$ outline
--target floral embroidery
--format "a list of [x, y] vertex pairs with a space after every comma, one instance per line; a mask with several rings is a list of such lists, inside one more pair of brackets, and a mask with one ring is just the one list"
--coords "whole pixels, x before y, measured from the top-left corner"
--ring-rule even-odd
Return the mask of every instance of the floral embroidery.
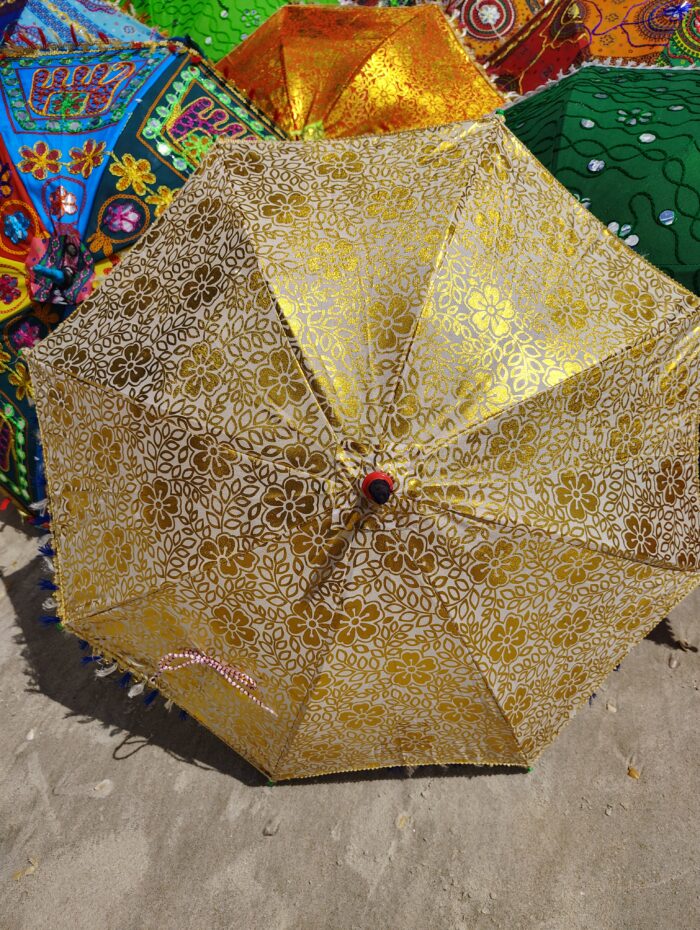
[[156, 217], [161, 216], [172, 202], [176, 192], [164, 185], [160, 185], [155, 193], [151, 193], [146, 199], [146, 203], [150, 204], [154, 206], [154, 213]]
[[17, 362], [15, 369], [10, 375], [8, 380], [15, 389], [17, 398], [20, 401], [27, 397], [33, 397], [33, 392], [29, 372], [26, 366], [23, 362]]
[[618, 114], [617, 121], [632, 126], [636, 125], [639, 123], [643, 124], [649, 122], [653, 115], [650, 111], [642, 111], [641, 108], [633, 108], [630, 112], [623, 109], [618, 109]]
[[0, 198], [5, 199], [11, 196], [12, 192], [12, 182], [10, 168], [9, 164], [5, 163], [0, 166]]
[[52, 149], [46, 142], [38, 141], [33, 148], [22, 146], [19, 153], [22, 159], [19, 164], [19, 170], [26, 173], [31, 173], [36, 180], [45, 180], [50, 174], [59, 173], [61, 165], [61, 152], [57, 149]]
[[6, 215], [4, 222], [3, 229], [5, 236], [15, 245], [25, 241], [31, 224], [28, 216], [19, 209], [13, 213]]
[[131, 234], [137, 230], [141, 224], [141, 216], [132, 204], [111, 204], [104, 213], [103, 223], [111, 232], [122, 232]]
[[94, 170], [102, 164], [106, 146], [106, 142], [97, 142], [92, 139], [88, 139], [85, 143], [82, 148], [73, 148], [69, 150], [69, 155], [71, 159], [68, 169], [71, 173], [79, 174], [86, 179], [91, 175]]
[[121, 161], [115, 157], [114, 162], [109, 168], [111, 174], [118, 178], [116, 185], [117, 190], [124, 191], [131, 187], [140, 196], [144, 196], [147, 191], [146, 185], [155, 183], [156, 178], [147, 159], [136, 159], [131, 155], [126, 153]]
[[18, 282], [18, 278], [3, 273], [0, 277], [0, 299], [6, 304], [10, 304], [20, 297], [20, 291], [17, 286]]
[[12, 333], [11, 340], [13, 347], [17, 350], [24, 348], [30, 348], [38, 342], [40, 338], [40, 327], [32, 323], [28, 320], [26, 320]]
[[72, 215], [76, 214], [78, 210], [77, 199], [75, 194], [69, 191], [61, 184], [59, 187], [51, 192], [49, 199], [51, 214], [59, 217], [63, 215]]

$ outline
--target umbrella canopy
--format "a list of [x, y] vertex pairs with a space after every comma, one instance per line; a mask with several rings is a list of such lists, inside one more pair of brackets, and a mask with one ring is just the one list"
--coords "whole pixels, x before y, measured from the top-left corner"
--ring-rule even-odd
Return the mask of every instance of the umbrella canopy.
[[687, 288], [700, 294], [700, 215], [697, 189], [700, 185], [700, 71], [681, 69], [649, 69], [588, 66], [508, 108], [507, 123], [538, 159], [614, 233]]
[[19, 0], [15, 5], [21, 8], [14, 27], [7, 31], [6, 39], [17, 45], [42, 47], [48, 43], [59, 44], [92, 44], [104, 39], [123, 42], [136, 41], [152, 41], [161, 37], [156, 29], [145, 25], [121, 11], [112, 3], [101, 0]]
[[[146, 21], [170, 35], [187, 34], [203, 49], [212, 60], [220, 59], [246, 38], [283, 5], [282, 0], [258, 0], [254, 3], [243, 0], [129, 0], [121, 5], [133, 10]], [[337, 6], [338, 0], [312, 0], [314, 4]]]
[[688, 4], [690, 8], [670, 38], [668, 43], [661, 52], [658, 63], [664, 65], [689, 67], [690, 66], [697, 67], [700, 63], [700, 0], [696, 0], [692, 5]]
[[646, 63], [654, 63], [690, 7], [688, 0], [672, 4], [665, 0], [568, 0], [558, 0], [546, 6], [524, 27], [488, 59], [487, 67], [504, 90], [526, 93], [555, 78], [563, 72], [586, 61], [614, 59]]
[[112, 658], [168, 695], [275, 779], [384, 765], [458, 762], [528, 764], [638, 639], [698, 583], [697, 427], [700, 301], [634, 254], [562, 189], [497, 118], [420, 132], [337, 141], [217, 146], [179, 196], [178, 203], [113, 272], [95, 297], [29, 355], [48, 464], [63, 623]]
[[20, 354], [60, 322], [91, 290], [122, 248], [130, 245], [161, 215], [211, 143], [222, 134], [238, 138], [276, 136], [276, 130], [241, 95], [184, 45], [163, 42], [143, 46], [138, 44], [60, 49], [40, 53], [4, 52], [0, 58], [0, 251], [0, 486], [25, 509], [43, 498], [43, 484], [27, 371]]
[[[481, 61], [487, 58], [530, 21], [533, 15], [543, 7], [539, 0], [441, 0], [441, 5], [449, 17], [453, 18], [462, 35], [464, 43], [471, 48], [477, 60]], [[415, 0], [391, 0], [389, 6], [415, 6]], [[359, 6], [378, 6], [383, 0], [356, 0]]]
[[246, 92], [254, 103], [290, 134], [344, 136], [418, 128], [482, 116], [499, 106], [503, 99], [469, 57], [440, 8], [434, 4], [408, 8], [362, 8], [324, 9], [316, 7], [286, 6], [265, 22], [252, 36], [219, 63], [218, 68]]

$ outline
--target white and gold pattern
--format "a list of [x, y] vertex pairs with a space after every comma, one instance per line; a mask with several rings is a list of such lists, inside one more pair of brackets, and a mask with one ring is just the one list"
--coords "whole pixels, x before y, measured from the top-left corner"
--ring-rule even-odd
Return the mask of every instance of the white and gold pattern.
[[[357, 768], [459, 762], [528, 765], [631, 646], [698, 584], [698, 373], [699, 301], [621, 244], [556, 183], [497, 118], [393, 136], [268, 145], [219, 143], [167, 212], [89, 301], [29, 356], [46, 456], [64, 625], [145, 679], [155, 675], [163, 655], [190, 649], [251, 675], [271, 715], [203, 664], [161, 673], [158, 687], [276, 780]], [[397, 486], [387, 505], [375, 506], [359, 491], [362, 478], [374, 469], [390, 473]]]

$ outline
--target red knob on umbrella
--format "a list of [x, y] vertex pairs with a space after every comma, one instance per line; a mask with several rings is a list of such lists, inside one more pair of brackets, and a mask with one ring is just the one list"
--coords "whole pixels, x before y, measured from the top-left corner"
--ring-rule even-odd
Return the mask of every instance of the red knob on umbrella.
[[394, 490], [394, 481], [390, 475], [382, 471], [373, 471], [365, 476], [362, 483], [362, 491], [368, 499], [378, 504], [385, 504], [389, 499]]

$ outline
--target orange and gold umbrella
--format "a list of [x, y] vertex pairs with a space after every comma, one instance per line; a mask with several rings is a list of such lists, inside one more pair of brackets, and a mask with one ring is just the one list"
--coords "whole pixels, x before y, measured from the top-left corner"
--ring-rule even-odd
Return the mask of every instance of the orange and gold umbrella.
[[459, 120], [478, 118], [494, 110], [504, 101], [477, 64], [471, 59], [441, 9], [434, 4], [407, 8], [345, 8], [284, 6], [218, 64], [220, 70], [251, 97], [252, 101], [290, 135], [337, 137], [429, 127]]
[[173, 699], [275, 779], [390, 765], [462, 762], [527, 765], [637, 641], [700, 582], [697, 415], [700, 389], [700, 300], [635, 254], [575, 201], [496, 117], [414, 133], [309, 142], [218, 144], [167, 211], [89, 301], [29, 355], [46, 457], [63, 623], [101, 653]]

